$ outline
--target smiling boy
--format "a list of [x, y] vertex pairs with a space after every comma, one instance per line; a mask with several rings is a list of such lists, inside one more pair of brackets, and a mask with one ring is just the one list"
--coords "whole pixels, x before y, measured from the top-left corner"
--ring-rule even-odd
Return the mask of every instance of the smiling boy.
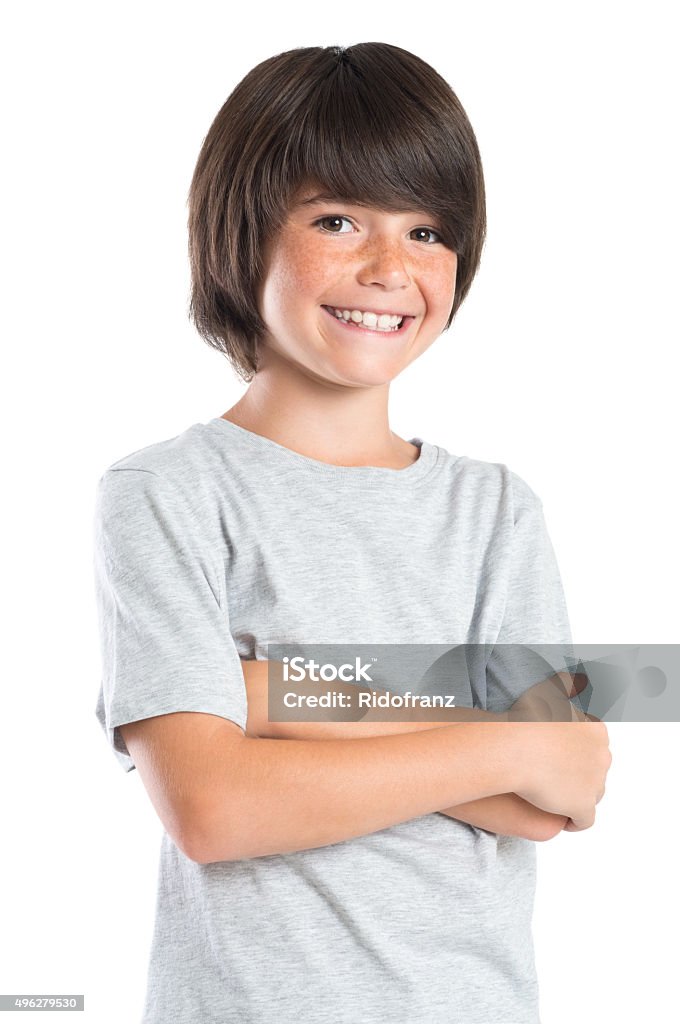
[[560, 577], [538, 497], [508, 466], [457, 456], [420, 438], [402, 439], [389, 428], [389, 384], [448, 328], [477, 271], [485, 229], [483, 175], [472, 127], [451, 88], [422, 60], [397, 47], [368, 42], [349, 48], [303, 48], [273, 57], [252, 69], [223, 105], [204, 141], [191, 185], [189, 223], [193, 319], [203, 338], [226, 355], [249, 388], [228, 411], [120, 459], [106, 470], [97, 488], [95, 567], [104, 664], [97, 716], [124, 770], [138, 769], [163, 826], [156, 915], [143, 1024], [326, 1024], [535, 1024], [540, 1019], [531, 929], [536, 840], [592, 825], [609, 761], [605, 726], [594, 723], [507, 724], [505, 711], [523, 697], [490, 661], [481, 705], [449, 723], [323, 723], [320, 730], [276, 731], [265, 715], [267, 647], [274, 643], [569, 644], [569, 626]]
[[[252, 424], [255, 416], [249, 410], [263, 409], [259, 400], [282, 359], [297, 366], [290, 386], [298, 391], [297, 377], [303, 372], [309, 381], [306, 391], [314, 403], [309, 411], [315, 418], [313, 434], [307, 428], [299, 441], [313, 458], [315, 450], [326, 457], [330, 449], [339, 462], [351, 465], [358, 451], [363, 464], [403, 467], [417, 460], [418, 450], [389, 431], [387, 412], [389, 383], [442, 334], [454, 304], [457, 255], [444, 241], [438, 218], [418, 208], [404, 212], [380, 211], [340, 197], [325, 200], [314, 186], [302, 190], [292, 201], [288, 219], [279, 233], [265, 246], [264, 257], [268, 270], [261, 291], [261, 306], [271, 339], [257, 374], [245, 396], [231, 412]], [[376, 324], [379, 315], [401, 318], [397, 329]], [[338, 397], [329, 416], [326, 398], [333, 389]]]

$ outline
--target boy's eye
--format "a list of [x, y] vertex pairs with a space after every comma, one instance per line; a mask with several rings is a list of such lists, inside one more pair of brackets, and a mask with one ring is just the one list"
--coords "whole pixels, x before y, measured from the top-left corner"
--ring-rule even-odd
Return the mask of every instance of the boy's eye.
[[[319, 225], [322, 230], [331, 233], [341, 234], [342, 233], [349, 233], [348, 231], [336, 230], [336, 227], [344, 221], [350, 225], [350, 231], [351, 233], [351, 223], [348, 217], [340, 215], [328, 215], [315, 220], [314, 225]], [[435, 244], [442, 241], [440, 234], [434, 229], [423, 227], [413, 228], [411, 234], [420, 233], [421, 235], [434, 235], [435, 239], [427, 244]], [[329, 227], [323, 226], [324, 224], [333, 225]], [[417, 240], [428, 240], [421, 238]]]
[[[324, 222], [329, 223], [337, 224], [337, 222], [345, 221], [349, 224], [350, 222], [348, 218], [340, 215], [327, 215], [314, 222], [315, 224], [322, 225]], [[336, 231], [332, 227], [328, 233], [346, 233], [348, 232]], [[326, 227], [321, 230], [328, 230]]]
[[425, 234], [436, 235], [435, 242], [429, 244], [434, 244], [437, 242], [441, 242], [441, 237], [438, 232], [433, 229], [423, 227], [413, 229], [413, 233], [417, 232]]

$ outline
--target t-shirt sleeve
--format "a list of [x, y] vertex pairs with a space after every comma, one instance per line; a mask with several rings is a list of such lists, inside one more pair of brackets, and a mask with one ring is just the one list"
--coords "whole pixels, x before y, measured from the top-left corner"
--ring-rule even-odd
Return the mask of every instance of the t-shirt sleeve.
[[503, 618], [496, 642], [491, 649], [486, 669], [487, 711], [505, 711], [530, 687], [573, 664], [572, 638], [564, 590], [555, 552], [548, 531], [541, 499], [517, 474], [510, 472], [512, 486], [513, 528], [506, 564], [507, 589]]
[[108, 468], [97, 484], [94, 520], [94, 578], [102, 663], [101, 685], [95, 713], [122, 768], [127, 772], [136, 768], [117, 726], [129, 722], [178, 711], [202, 712], [224, 717], [246, 730], [247, 698], [240, 660], [230, 631], [223, 577], [214, 551], [210, 552], [201, 524], [201, 517], [175, 485], [155, 472], [140, 469]]

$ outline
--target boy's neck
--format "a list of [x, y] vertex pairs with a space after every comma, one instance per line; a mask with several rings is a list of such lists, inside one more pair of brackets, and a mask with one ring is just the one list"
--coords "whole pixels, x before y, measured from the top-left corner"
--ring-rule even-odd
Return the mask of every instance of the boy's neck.
[[345, 394], [326, 388], [307, 389], [305, 396], [290, 393], [290, 389], [269, 387], [267, 381], [258, 374], [254, 377], [242, 398], [221, 417], [242, 428], [263, 436], [306, 457], [331, 464], [346, 466], [372, 466], [396, 469], [405, 469], [418, 460], [420, 449], [394, 434], [389, 427], [387, 411], [387, 388], [344, 390]]

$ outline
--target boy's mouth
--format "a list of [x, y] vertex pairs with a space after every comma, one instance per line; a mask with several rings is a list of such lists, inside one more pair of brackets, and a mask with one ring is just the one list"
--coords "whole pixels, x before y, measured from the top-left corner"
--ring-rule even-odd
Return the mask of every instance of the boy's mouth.
[[350, 330], [359, 331], [376, 335], [390, 335], [403, 334], [415, 317], [407, 315], [373, 313], [324, 305], [322, 307], [340, 326]]

